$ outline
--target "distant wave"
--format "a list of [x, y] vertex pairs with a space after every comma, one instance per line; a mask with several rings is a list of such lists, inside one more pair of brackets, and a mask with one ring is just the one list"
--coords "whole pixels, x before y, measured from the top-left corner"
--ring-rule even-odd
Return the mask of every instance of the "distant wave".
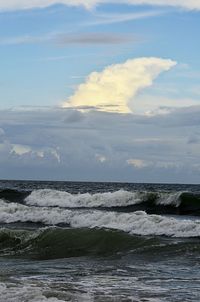
[[139, 203], [141, 202], [141, 198], [137, 192], [132, 192], [121, 190], [114, 192], [99, 193], [93, 194], [88, 193], [82, 194], [71, 194], [67, 192], [47, 189], [43, 190], [36, 190], [31, 193], [25, 200], [26, 204], [32, 205], [43, 206], [56, 206], [70, 208], [80, 208], [84, 207], [88, 208], [103, 207], [115, 207], [128, 206]]
[[44, 190], [35, 190], [25, 199], [25, 203], [29, 205], [51, 207], [76, 208], [103, 208], [120, 211], [127, 211], [125, 212], [143, 210], [149, 213], [161, 214], [165, 213], [174, 214], [187, 214], [200, 215], [200, 194], [196, 193], [182, 192], [176, 192], [172, 193], [164, 192], [131, 192], [122, 190], [111, 192], [92, 194], [88, 193], [82, 194], [71, 194], [67, 192], [46, 189]]
[[8, 203], [1, 200], [0, 203], [0, 224], [6, 224], [20, 222], [26, 222], [41, 223], [45, 225], [58, 225], [63, 224], [68, 225], [73, 228], [89, 228], [93, 229], [95, 228], [114, 229], [123, 231], [135, 235], [167, 236], [172, 237], [200, 237], [200, 220], [196, 219], [183, 219], [158, 215], [149, 215], [143, 211], [138, 211], [131, 213], [122, 213], [110, 211], [91, 210], [69, 210], [60, 208], [38, 207], [23, 205], [15, 203]]

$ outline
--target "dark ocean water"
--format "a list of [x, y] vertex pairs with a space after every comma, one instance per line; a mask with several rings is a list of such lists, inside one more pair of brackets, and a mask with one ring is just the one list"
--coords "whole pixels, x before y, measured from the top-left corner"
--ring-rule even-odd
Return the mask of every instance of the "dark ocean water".
[[46, 301], [51, 302], [65, 301], [82, 302], [99, 301], [103, 302], [112, 301], [149, 301], [153, 302], [164, 301], [177, 302], [200, 301], [200, 272], [199, 268], [200, 256], [200, 185], [183, 185], [96, 183], [52, 182], [0, 181], [0, 302]]

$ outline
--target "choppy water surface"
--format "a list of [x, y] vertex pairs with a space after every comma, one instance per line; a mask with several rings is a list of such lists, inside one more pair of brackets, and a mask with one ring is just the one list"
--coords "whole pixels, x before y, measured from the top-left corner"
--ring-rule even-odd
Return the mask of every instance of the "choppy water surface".
[[200, 272], [199, 268], [200, 254], [200, 187], [189, 185], [172, 185], [89, 183], [57, 182], [26, 182], [0, 181], [0, 301], [30, 301], [34, 302], [43, 301], [118, 301], [200, 301]]

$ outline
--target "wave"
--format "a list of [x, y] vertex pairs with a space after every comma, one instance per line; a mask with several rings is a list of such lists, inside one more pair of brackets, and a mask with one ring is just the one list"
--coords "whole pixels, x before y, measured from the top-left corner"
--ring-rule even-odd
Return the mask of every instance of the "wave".
[[130, 236], [122, 232], [110, 231], [103, 230], [75, 229], [49, 228], [44, 228], [39, 230], [30, 232], [22, 230], [18, 231], [7, 229], [2, 229], [0, 232], [0, 254], [15, 255], [27, 255], [33, 258], [48, 259], [59, 258], [76, 257], [90, 254], [97, 255], [111, 254], [125, 250], [140, 246], [142, 242], [155, 241], [150, 239], [144, 240]]
[[15, 230], [4, 228], [0, 230], [0, 256], [10, 256], [25, 257], [40, 260], [87, 256], [92, 256], [120, 255], [126, 252], [138, 254], [138, 255], [145, 254], [149, 255], [153, 252], [166, 253], [173, 253], [181, 250], [182, 253], [200, 251], [200, 241], [189, 241], [185, 242], [181, 241], [169, 241], [156, 238], [145, 238], [135, 236], [131, 236], [123, 232], [110, 230], [88, 229], [67, 229], [52, 227], [31, 231], [23, 230]]
[[0, 189], [0, 199], [9, 200], [7, 201], [15, 202], [19, 202], [19, 203], [24, 201], [24, 199], [32, 192], [28, 191], [21, 191], [13, 189]]
[[82, 194], [71, 194], [67, 192], [46, 189], [44, 190], [35, 190], [25, 199], [25, 203], [29, 205], [51, 207], [76, 208], [103, 208], [120, 211], [131, 211], [144, 210], [148, 213], [162, 214], [166, 213], [173, 214], [187, 214], [200, 215], [200, 193], [176, 192], [171, 193], [167, 192], [132, 192], [121, 190], [115, 192], [111, 192], [92, 194], [88, 193]]
[[22, 191], [8, 189], [0, 190], [0, 199], [6, 201], [42, 207], [56, 207], [72, 209], [91, 208], [102, 209], [114, 211], [129, 212], [144, 210], [149, 214], [165, 214], [188, 215], [186, 214], [195, 215], [200, 215], [200, 193], [182, 192], [150, 192], [146, 191], [142, 192], [138, 191], [132, 192], [123, 190], [119, 190], [114, 192], [110, 192], [91, 194], [92, 193], [76, 194], [72, 194], [67, 192], [50, 189], [44, 189], [31, 191]]
[[200, 237], [200, 220], [196, 219], [183, 219], [158, 215], [150, 215], [143, 211], [138, 211], [131, 213], [108, 212], [97, 210], [69, 210], [60, 208], [38, 207], [28, 206], [15, 203], [7, 203], [4, 201], [0, 200], [0, 223], [5, 224], [20, 222], [26, 222], [41, 223], [47, 225], [58, 225], [63, 224], [68, 225], [73, 228], [90, 228], [92, 229], [97, 228], [114, 229], [123, 231], [135, 235], [167, 236], [170, 237]]
[[71, 194], [67, 192], [48, 189], [43, 190], [36, 190], [31, 193], [25, 200], [26, 204], [32, 205], [45, 206], [56, 206], [70, 208], [79, 208], [84, 207], [88, 208], [107, 207], [116, 207], [127, 206], [142, 202], [137, 192], [132, 192], [121, 190], [114, 192], [99, 193], [93, 194], [88, 193], [80, 194]]

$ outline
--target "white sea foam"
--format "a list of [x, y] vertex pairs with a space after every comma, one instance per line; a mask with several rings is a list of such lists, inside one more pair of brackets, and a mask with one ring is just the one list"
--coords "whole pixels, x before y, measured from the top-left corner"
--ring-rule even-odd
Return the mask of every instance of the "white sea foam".
[[107, 207], [124, 207], [138, 204], [143, 202], [147, 202], [148, 200], [152, 200], [152, 197], [155, 198], [155, 205], [171, 205], [177, 207], [180, 205], [181, 201], [180, 197], [183, 192], [169, 193], [163, 193], [141, 192], [131, 192], [123, 190], [112, 192], [100, 193], [92, 194], [88, 193], [80, 194], [71, 194], [67, 192], [48, 189], [42, 190], [34, 190], [25, 200], [26, 205], [32, 205], [44, 207], [51, 207], [56, 206], [60, 207], [73, 208], [84, 207], [84, 208]]
[[[0, 302], [62, 302], [66, 301], [87, 302], [92, 302], [96, 301], [95, 297], [97, 292], [100, 297], [107, 301], [124, 301], [124, 292], [131, 292], [131, 294], [127, 296], [127, 301], [141, 302], [145, 299], [138, 298], [138, 292], [145, 292], [148, 296], [153, 294], [157, 295], [161, 294], [167, 290], [157, 286], [150, 286], [145, 284], [136, 278], [134, 277], [120, 277], [122, 278], [106, 275], [103, 279], [101, 275], [97, 276], [86, 276], [81, 280], [76, 280], [63, 282], [60, 284], [55, 280], [44, 280], [41, 276], [37, 279], [23, 278], [23, 284], [18, 282], [18, 280], [12, 283], [0, 283]], [[160, 302], [161, 300], [157, 298], [146, 297], [145, 301], [149, 302]], [[62, 301], [60, 298], [52, 297], [46, 297], [44, 293], [48, 296], [51, 292], [53, 296], [62, 296]], [[59, 285], [56, 289], [52, 286], [55, 282]], [[62, 289], [66, 287], [66, 291]]]
[[32, 287], [31, 285], [18, 286], [15, 284], [9, 283], [11, 284], [0, 283], [0, 302], [19, 302], [23, 301], [32, 302], [65, 302], [62, 300], [58, 299], [55, 297], [51, 297], [47, 298], [47, 297], [43, 295], [43, 290], [44, 292], [45, 288], [36, 287], [35, 283]]
[[99, 193], [93, 194], [88, 193], [82, 194], [71, 194], [67, 192], [48, 189], [42, 190], [36, 190], [31, 193], [25, 200], [26, 204], [30, 205], [45, 206], [55, 206], [72, 208], [81, 207], [111, 207], [126, 206], [136, 204], [142, 201], [139, 193], [135, 192], [130, 192], [121, 190], [114, 192]]
[[47, 225], [56, 225], [61, 223], [68, 224], [72, 227], [77, 228], [105, 228], [121, 230], [136, 235], [162, 235], [176, 237], [193, 237], [200, 236], [200, 220], [194, 219], [179, 219], [172, 217], [168, 217], [157, 215], [149, 215], [142, 211], [138, 211], [133, 213], [121, 213], [92, 210], [70, 210], [58, 208], [40, 207], [42, 208], [31, 206], [21, 205], [14, 203], [7, 203], [3, 201], [0, 201], [0, 223], [27, 222], [43, 223]]
[[72, 211], [66, 210], [64, 210], [60, 208], [56, 208], [42, 207], [43, 208], [35, 207], [31, 207], [24, 205], [23, 205], [16, 203], [8, 203], [2, 200], [0, 200], [0, 222], [3, 223], [26, 222], [42, 223], [48, 225], [56, 225], [60, 223], [67, 223], [70, 219], [70, 214], [73, 215]]
[[158, 194], [160, 195], [157, 201], [156, 200], [156, 204], [161, 205], [169, 205], [177, 207], [179, 207], [181, 203], [181, 198], [180, 198], [183, 193], [184, 192], [177, 192], [173, 193], [169, 193], [171, 194], [163, 193]]

